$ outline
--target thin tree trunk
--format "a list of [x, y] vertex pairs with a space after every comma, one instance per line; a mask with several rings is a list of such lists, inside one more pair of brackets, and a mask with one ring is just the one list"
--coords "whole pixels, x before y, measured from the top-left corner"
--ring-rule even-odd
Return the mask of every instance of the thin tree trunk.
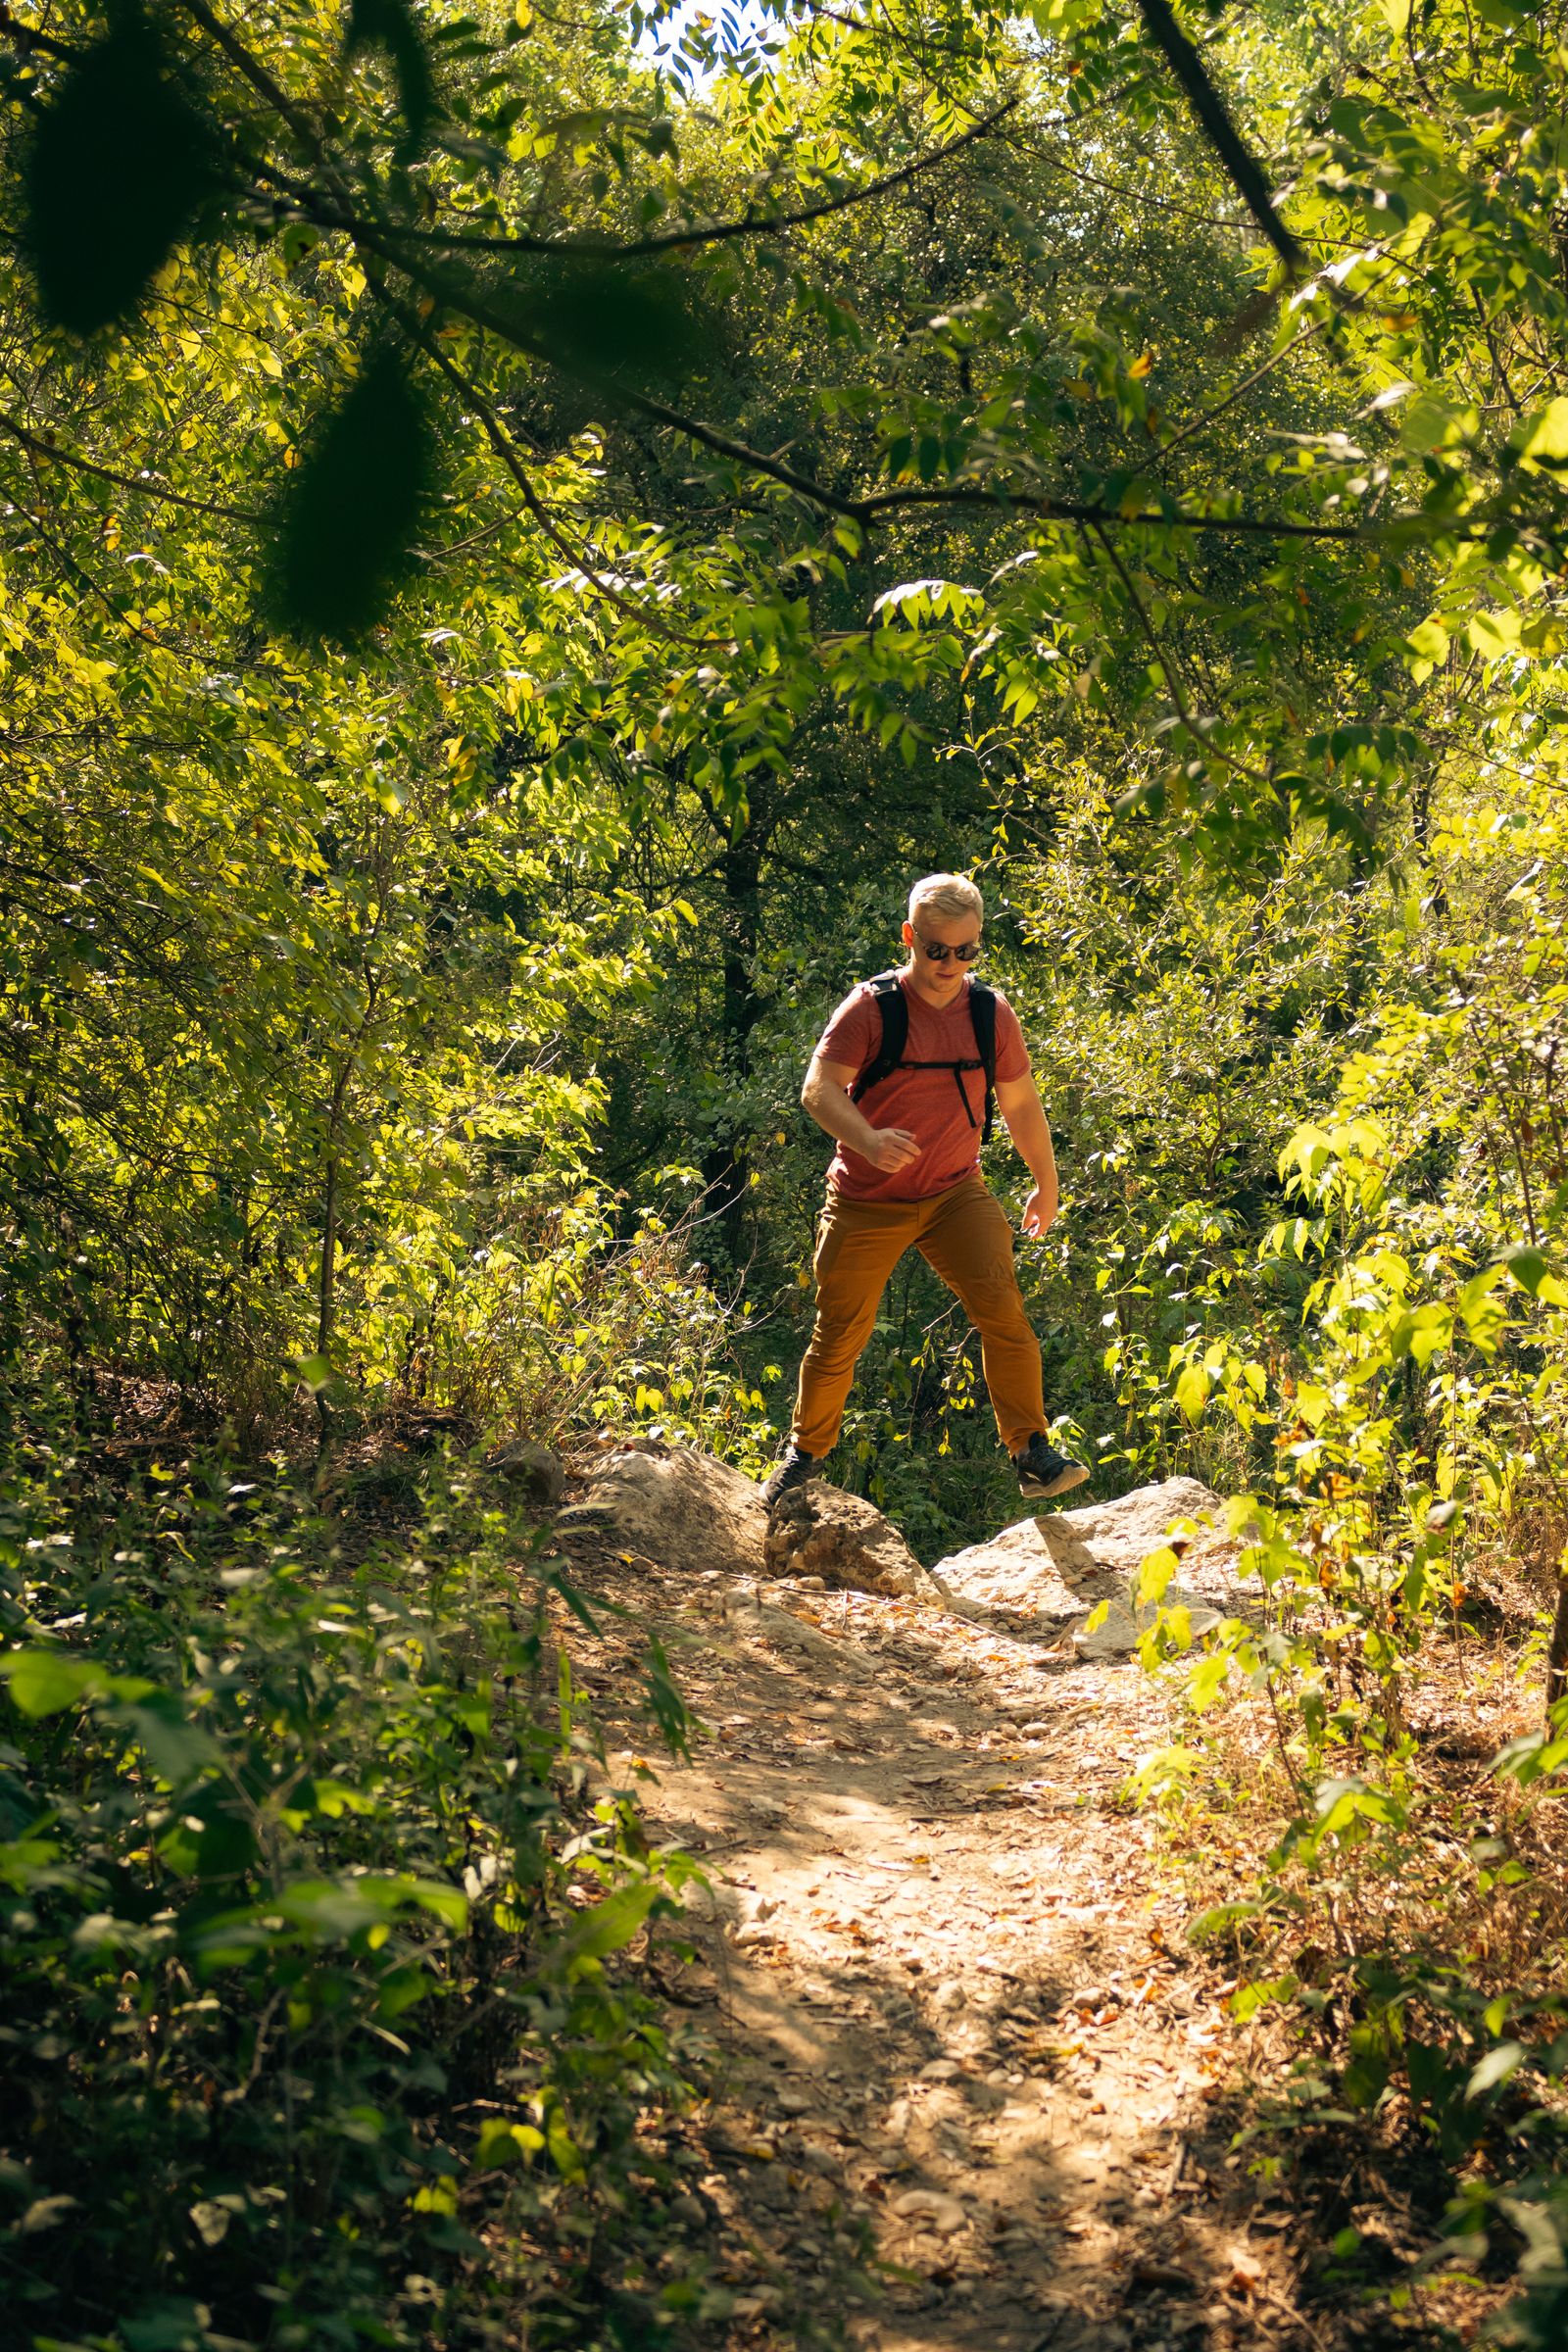
[[327, 1161], [318, 1289], [318, 1317], [316, 1352], [326, 1356], [332, 1332], [336, 1264], [338, 1158], [334, 1152]]
[[[339, 1145], [345, 1100], [371, 1021], [380, 988], [373, 976], [368, 987], [366, 1005], [333, 1090], [327, 1135], [319, 1264], [317, 1354], [327, 1358], [333, 1333], [338, 1235], [339, 1182], [342, 1162]], [[330, 1419], [322, 1388], [315, 1396], [323, 1439]]]
[[1546, 1729], [1549, 1734], [1553, 1728], [1553, 1711], [1568, 1694], [1568, 1563], [1560, 1565], [1556, 1611], [1547, 1656], [1545, 1687]]
[[[761, 866], [767, 819], [755, 816], [738, 837], [726, 846], [719, 864], [724, 899], [719, 1066], [724, 1079], [739, 1093], [751, 1075], [751, 1039], [761, 1008], [755, 988], [756, 958], [760, 943]], [[740, 1257], [746, 1198], [750, 1183], [749, 1138], [734, 1130], [711, 1147], [703, 1161], [710, 1210], [715, 1213], [731, 1261]]]

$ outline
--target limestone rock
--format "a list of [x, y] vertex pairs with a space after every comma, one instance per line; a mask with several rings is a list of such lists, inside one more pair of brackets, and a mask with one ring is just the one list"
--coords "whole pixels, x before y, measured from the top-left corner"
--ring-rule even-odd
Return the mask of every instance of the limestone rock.
[[827, 1586], [898, 1596], [932, 1592], [931, 1581], [898, 1532], [871, 1503], [815, 1480], [785, 1493], [768, 1517], [764, 1547], [765, 1565], [772, 1576], [819, 1576]]
[[[1196, 1635], [1242, 1607], [1235, 1543], [1202, 1522], [1219, 1518], [1221, 1498], [1196, 1479], [1178, 1478], [1137, 1489], [1118, 1498], [1025, 1520], [938, 1563], [936, 1572], [964, 1599], [1025, 1619], [1042, 1638], [1071, 1631], [1077, 1654], [1096, 1659], [1132, 1651], [1157, 1613], [1152, 1605], [1134, 1607], [1133, 1586], [1144, 1559], [1169, 1542], [1172, 1525], [1197, 1523], [1198, 1534], [1174, 1539], [1181, 1562], [1180, 1579], [1167, 1587], [1163, 1606], [1187, 1605]], [[1088, 1617], [1102, 1600], [1109, 1604], [1105, 1621], [1093, 1635], [1083, 1631]]]
[[1165, 1543], [1173, 1523], [1218, 1518], [1222, 1508], [1220, 1496], [1194, 1478], [1178, 1477], [1137, 1489], [1108, 1502], [1089, 1504], [1057, 1514], [1057, 1519], [1090, 1553], [1101, 1567], [1134, 1577], [1147, 1556]]
[[740, 1577], [761, 1573], [767, 1515], [758, 1486], [740, 1472], [696, 1449], [644, 1440], [612, 1451], [596, 1467], [586, 1497], [559, 1513], [557, 1529], [567, 1543], [579, 1536], [644, 1556], [671, 1570]]
[[517, 1439], [499, 1446], [484, 1458], [484, 1468], [530, 1503], [550, 1511], [558, 1505], [564, 1494], [566, 1480], [564, 1466], [558, 1454], [550, 1447], [530, 1439]]
[[1022, 1520], [989, 1540], [938, 1561], [935, 1572], [960, 1597], [990, 1608], [1003, 1608], [1035, 1621], [1035, 1629], [1043, 1633], [1062, 1629], [1084, 1615], [1099, 1597], [1114, 1589], [1115, 1580], [1105, 1578], [1094, 1556], [1064, 1524], [1065, 1513]]
[[1111, 1599], [1104, 1621], [1091, 1633], [1084, 1627], [1073, 1630], [1072, 1645], [1077, 1656], [1092, 1660], [1127, 1655], [1137, 1648], [1144, 1634], [1153, 1626], [1161, 1609], [1170, 1610], [1180, 1605], [1188, 1608], [1194, 1637], [1206, 1633], [1221, 1621], [1221, 1611], [1207, 1604], [1201, 1595], [1172, 1581], [1159, 1604], [1146, 1603], [1134, 1607], [1130, 1602]]
[[802, 1622], [789, 1610], [762, 1601], [759, 1585], [735, 1583], [726, 1588], [720, 1596], [723, 1628], [746, 1641], [757, 1642], [780, 1652], [805, 1657], [832, 1670], [841, 1682], [864, 1680], [875, 1674], [874, 1666], [852, 1644], [827, 1638], [811, 1624]]

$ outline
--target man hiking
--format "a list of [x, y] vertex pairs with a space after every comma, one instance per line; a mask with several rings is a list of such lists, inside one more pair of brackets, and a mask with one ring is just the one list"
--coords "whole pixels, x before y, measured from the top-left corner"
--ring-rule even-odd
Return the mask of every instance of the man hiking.
[[1004, 997], [970, 976], [981, 946], [984, 902], [972, 881], [937, 873], [914, 884], [902, 933], [908, 959], [900, 970], [861, 984], [839, 1005], [815, 1050], [801, 1096], [805, 1108], [837, 1143], [814, 1258], [817, 1298], [813, 1331], [801, 1370], [791, 1438], [761, 1491], [767, 1504], [817, 1475], [838, 1439], [843, 1407], [888, 1279], [906, 1249], [915, 1247], [960, 1300], [981, 1336], [984, 1372], [1003, 1444], [1012, 1456], [1025, 1497], [1052, 1497], [1084, 1483], [1089, 1472], [1047, 1442], [1040, 1347], [1018, 1290], [1008, 1219], [980, 1175], [980, 1145], [990, 1131], [992, 1095], [1035, 1181], [1022, 1217], [1025, 1232], [1043, 1236], [1056, 1214], [1059, 1196], [1052, 1141], [1018, 1020]]

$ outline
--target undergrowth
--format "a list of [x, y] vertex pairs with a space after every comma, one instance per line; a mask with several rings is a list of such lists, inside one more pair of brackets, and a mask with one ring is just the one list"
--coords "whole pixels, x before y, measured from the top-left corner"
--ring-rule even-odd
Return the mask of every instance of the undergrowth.
[[1249, 2028], [1245, 2118], [1233, 2150], [1264, 2190], [1282, 2185], [1321, 2223], [1312, 2290], [1325, 2304], [1405, 2313], [1495, 2343], [1537, 2348], [1561, 2344], [1568, 2318], [1562, 2250], [1567, 2232], [1568, 1889], [1548, 1777], [1517, 1768], [1542, 1752], [1538, 1736], [1507, 1740], [1528, 1703], [1529, 1643], [1499, 1644], [1469, 1632], [1424, 1679], [1422, 1719], [1381, 1763], [1376, 1789], [1350, 1773], [1301, 1784], [1302, 1745], [1284, 1738], [1264, 1697], [1239, 1697], [1144, 1763], [1135, 1790], [1164, 1813], [1167, 1857], [1192, 1906], [1191, 1937], [1231, 1979], [1226, 2004], [1238, 2028]]
[[[0, 1493], [0, 2296], [22, 2342], [121, 2352], [506, 2342], [547, 2348], [631, 2345], [705, 2308], [701, 2282], [653, 2278], [665, 2185], [646, 2129], [691, 2103], [694, 2060], [616, 1958], [649, 1938], [668, 1943], [688, 1859], [649, 1845], [629, 1791], [597, 1796], [569, 1661], [545, 1631], [549, 1572], [535, 1544], [460, 1466], [420, 1468], [417, 1549], [349, 1533], [279, 1461], [243, 1477], [215, 1454], [114, 1482], [33, 1428]], [[649, 1647], [647, 1701], [668, 1743], [681, 1748], [689, 1726], [656, 1644]]]

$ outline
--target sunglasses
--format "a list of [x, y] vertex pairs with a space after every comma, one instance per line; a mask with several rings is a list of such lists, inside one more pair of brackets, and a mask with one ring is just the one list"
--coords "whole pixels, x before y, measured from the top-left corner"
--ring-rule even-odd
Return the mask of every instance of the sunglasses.
[[929, 940], [916, 931], [915, 935], [920, 941], [925, 956], [936, 963], [945, 963], [951, 956], [965, 965], [974, 961], [982, 953], [982, 943], [978, 940], [955, 946]]

